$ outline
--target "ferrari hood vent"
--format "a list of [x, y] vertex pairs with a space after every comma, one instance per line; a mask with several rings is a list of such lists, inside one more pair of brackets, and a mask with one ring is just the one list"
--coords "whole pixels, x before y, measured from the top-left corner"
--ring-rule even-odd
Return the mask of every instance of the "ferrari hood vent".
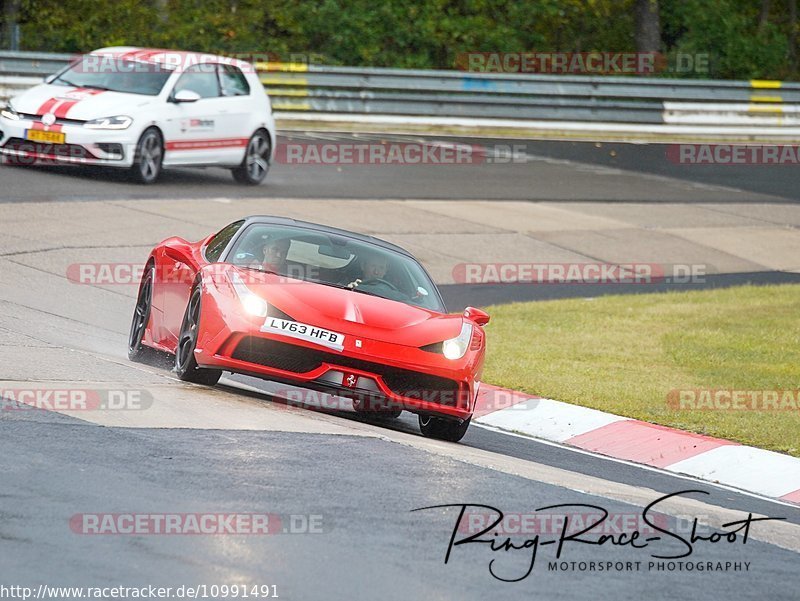
[[434, 343], [430, 344], [420, 347], [421, 350], [428, 352], [439, 354], [443, 354], [443, 344], [445, 344], [441, 341]]
[[293, 317], [282, 311], [269, 302], [268, 307], [267, 316], [279, 319], [290, 321], [296, 321]]

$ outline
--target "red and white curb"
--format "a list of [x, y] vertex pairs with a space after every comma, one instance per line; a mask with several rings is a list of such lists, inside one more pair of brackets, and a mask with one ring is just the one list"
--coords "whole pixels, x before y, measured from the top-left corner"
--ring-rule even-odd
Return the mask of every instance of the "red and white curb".
[[541, 398], [492, 386], [482, 383], [473, 422], [497, 429], [555, 442], [618, 459], [646, 465], [755, 493], [790, 503], [800, 504], [800, 459], [774, 452], [755, 448], [724, 440], [674, 429], [549, 399]]

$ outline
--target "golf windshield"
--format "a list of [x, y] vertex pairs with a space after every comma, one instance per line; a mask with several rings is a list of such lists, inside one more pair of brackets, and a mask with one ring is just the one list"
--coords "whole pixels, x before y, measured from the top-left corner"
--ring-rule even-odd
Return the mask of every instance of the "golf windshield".
[[227, 262], [243, 267], [275, 273], [288, 278], [307, 281], [343, 288], [441, 312], [446, 312], [441, 299], [432, 281], [420, 264], [410, 256], [379, 245], [359, 240], [348, 236], [297, 227], [269, 224], [253, 224], [248, 227], [238, 239], [228, 255]]
[[159, 94], [167, 80], [172, 73], [171, 69], [162, 65], [138, 61], [124, 60], [110, 56], [89, 54], [81, 57], [53, 79], [52, 84], [153, 96]]

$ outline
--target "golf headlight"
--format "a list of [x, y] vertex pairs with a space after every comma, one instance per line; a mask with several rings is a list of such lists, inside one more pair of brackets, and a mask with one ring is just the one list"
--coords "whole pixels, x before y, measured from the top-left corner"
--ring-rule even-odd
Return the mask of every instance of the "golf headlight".
[[463, 357], [470, 343], [472, 335], [472, 325], [465, 322], [462, 326], [461, 332], [457, 337], [444, 341], [442, 349], [443, 354], [447, 359], [456, 360]]
[[5, 118], [13, 121], [17, 121], [23, 118], [9, 105], [4, 108], [4, 109], [0, 110], [0, 114]]
[[84, 127], [91, 129], [118, 130], [127, 129], [132, 124], [133, 120], [130, 116], [119, 115], [121, 116], [115, 116], [96, 119], [84, 123]]
[[234, 272], [228, 276], [230, 281], [246, 312], [250, 315], [257, 317], [267, 317], [268, 306], [267, 302], [248, 288], [238, 273]]

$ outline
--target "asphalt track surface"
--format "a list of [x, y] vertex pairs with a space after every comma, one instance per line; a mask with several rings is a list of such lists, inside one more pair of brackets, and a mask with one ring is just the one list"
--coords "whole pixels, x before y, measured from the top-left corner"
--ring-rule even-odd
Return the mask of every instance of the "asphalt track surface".
[[[426, 138], [404, 135], [287, 132], [279, 137], [278, 144], [334, 144], [429, 143], [438, 141], [473, 146], [477, 160], [460, 164], [411, 164], [329, 165], [283, 161], [273, 165], [266, 185], [254, 188], [234, 187], [229, 172], [221, 169], [179, 169], [165, 172], [158, 186], [146, 189], [118, 178], [117, 172], [73, 167], [12, 168], [13, 175], [4, 175], [2, 201], [103, 200], [138, 198], [209, 198], [232, 195], [253, 197], [379, 199], [464, 199], [628, 202], [741, 202], [800, 203], [800, 191], [796, 185], [798, 165], [763, 166], [759, 165], [681, 165], [668, 160], [670, 144], [569, 142], [447, 137]], [[515, 152], [518, 158], [509, 158], [504, 152]]]
[[[61, 250], [16, 251], [0, 240], [0, 380], [6, 388], [47, 386], [144, 389], [155, 398], [150, 411], [98, 415], [9, 409], [0, 412], [0, 545], [3, 549], [3, 585], [115, 586], [226, 584], [276, 585], [282, 599], [528, 599], [535, 597], [562, 599], [797, 599], [800, 509], [737, 491], [474, 426], [458, 446], [421, 438], [414, 418], [405, 412], [399, 420], [363, 420], [348, 410], [320, 412], [288, 407], [268, 394], [269, 386], [250, 377], [229, 377], [212, 390], [177, 382], [165, 363], [141, 366], [126, 361], [124, 347], [135, 291], [65, 283]], [[181, 199], [231, 197], [418, 199], [561, 200], [580, 202], [797, 203], [790, 170], [729, 172], [724, 188], [717, 173], [661, 176], [674, 166], [653, 164], [662, 148], [618, 146], [617, 158], [628, 157], [623, 173], [608, 178], [609, 160], [592, 144], [528, 142], [541, 159], [522, 165], [425, 169], [406, 166], [297, 170], [277, 164], [267, 185], [252, 190], [235, 187], [225, 172], [181, 170], [167, 175], [162, 185], [146, 188], [116, 182], [104, 172], [72, 168], [0, 169], [3, 208], [4, 228], [19, 234], [37, 216], [64, 210], [63, 203], [76, 203], [76, 221], [84, 218], [85, 203], [140, 199], [153, 212], [153, 198], [167, 206]], [[670, 539], [647, 550], [573, 543], [564, 549], [563, 562], [642, 561], [640, 571], [549, 571], [555, 549], [543, 546], [531, 576], [517, 583], [501, 582], [488, 572], [491, 559], [496, 574], [510, 579], [524, 575], [531, 555], [520, 552], [490, 552], [485, 545], [460, 545], [445, 566], [444, 558], [457, 514], [451, 509], [411, 512], [416, 508], [442, 504], [477, 503], [520, 514], [558, 503], [586, 503], [626, 516], [641, 515], [643, 506], [661, 496], [689, 489], [701, 491], [666, 512], [713, 523], [745, 518], [750, 513], [786, 519], [771, 529], [755, 523], [748, 544], [697, 544], [688, 562], [750, 562], [748, 571], [649, 571], [650, 553], [679, 554], [683, 546]], [[321, 517], [322, 532], [257, 536], [78, 535], [68, 526], [73, 515], [89, 513], [270, 513]], [[582, 167], [564, 179], [561, 160], [578, 161]], [[81, 225], [65, 219], [60, 229], [78, 238]]]
[[[362, 199], [530, 201], [607, 205], [633, 203], [712, 206], [760, 203], [774, 207], [799, 204], [800, 190], [796, 185], [798, 165], [676, 165], [673, 144], [614, 143], [471, 138], [438, 136], [434, 138], [404, 135], [295, 132], [281, 134], [279, 144], [338, 146], [404, 144], [461, 146], [471, 148], [469, 164], [421, 164], [321, 165], [280, 159], [274, 163], [266, 185], [250, 188], [233, 185], [227, 169], [178, 169], [165, 172], [158, 186], [145, 188], [129, 182], [115, 170], [67, 166], [47, 166], [34, 169], [13, 167], [3, 170], [1, 202], [56, 202], [129, 199], [190, 199], [241, 198]], [[766, 269], [740, 270], [735, 273], [710, 274], [699, 283], [675, 283], [668, 280], [646, 287], [633, 284], [613, 284], [479, 285], [441, 283], [441, 292], [449, 309], [522, 301], [725, 287], [746, 284], [800, 283], [800, 273]], [[359, 229], [359, 222], [345, 224], [352, 229]]]

